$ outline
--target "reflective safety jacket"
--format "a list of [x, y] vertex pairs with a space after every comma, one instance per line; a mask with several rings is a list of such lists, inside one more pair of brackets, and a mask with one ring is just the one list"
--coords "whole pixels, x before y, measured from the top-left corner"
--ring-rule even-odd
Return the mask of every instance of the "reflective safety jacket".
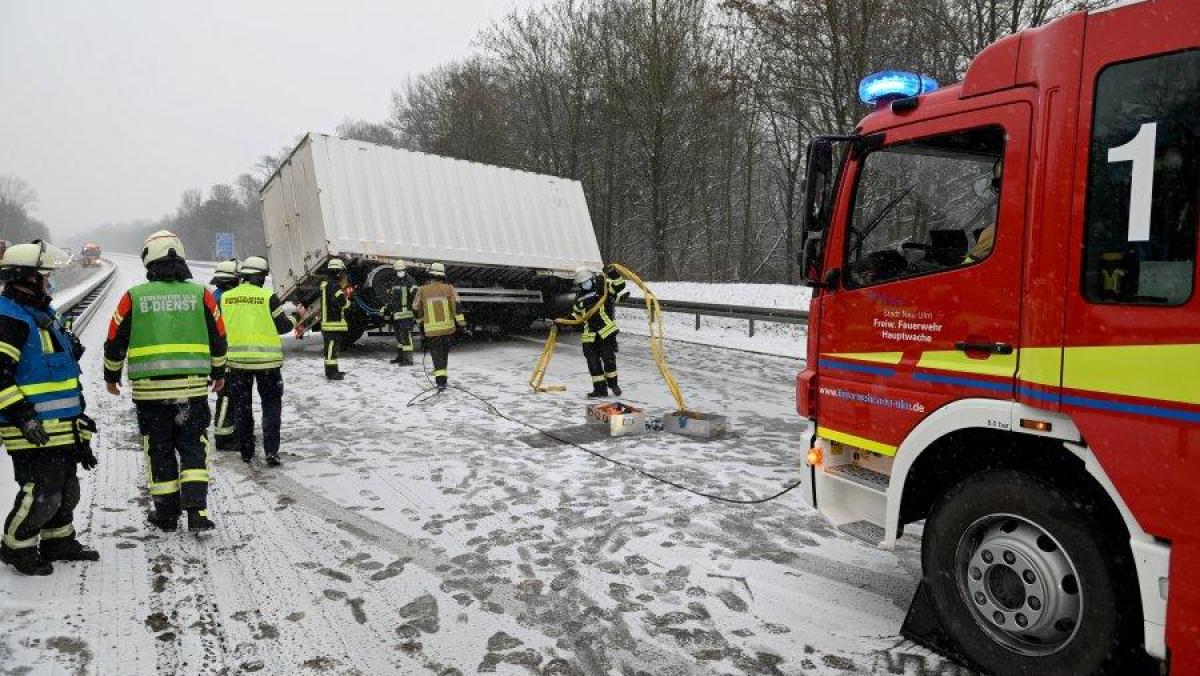
[[219, 307], [212, 293], [200, 284], [184, 281], [152, 281], [131, 288], [121, 299], [110, 323], [108, 339], [105, 344], [105, 381], [115, 383], [120, 382], [121, 370], [127, 357], [134, 400], [143, 402], [207, 397], [207, 377], [222, 378], [226, 361], [225, 331]]
[[616, 319], [615, 309], [618, 302], [628, 297], [629, 293], [627, 289], [627, 284], [625, 279], [617, 269], [607, 265], [604, 272], [604, 281], [607, 295], [606, 310], [610, 318]]
[[390, 288], [390, 294], [389, 308], [393, 322], [402, 322], [406, 320], [410, 321], [414, 319], [413, 303], [418, 287], [411, 281], [411, 277], [407, 276], [398, 279]]
[[348, 331], [348, 324], [345, 317], [345, 312], [349, 305], [349, 301], [344, 292], [337, 283], [327, 279], [320, 282], [321, 305], [321, 329], [322, 333], [343, 332]]
[[282, 367], [283, 356], [281, 334], [293, 328], [294, 322], [285, 316], [284, 308], [274, 293], [249, 282], [245, 282], [237, 287], [227, 291], [221, 297], [221, 310], [227, 333], [228, 344], [227, 359], [228, 368], [238, 370], [262, 370]]
[[439, 281], [431, 281], [419, 287], [413, 300], [413, 305], [416, 316], [421, 322], [424, 335], [430, 337], [448, 336], [456, 333], [456, 326], [465, 328], [466, 324], [457, 292], [452, 285]]
[[604, 339], [619, 333], [618, 326], [609, 314], [608, 299], [607, 295], [603, 295], [594, 290], [582, 291], [577, 294], [571, 315], [574, 320], [584, 317], [597, 303], [602, 305], [582, 326], [581, 342], [586, 344], [594, 342], [597, 337]]
[[[11, 384], [5, 383], [0, 392], [0, 426], [12, 426], [21, 424], [32, 417], [42, 421], [53, 421], [77, 417], [84, 411], [78, 379], [81, 371], [71, 349], [72, 343], [61, 323], [49, 312], [22, 305], [7, 297], [0, 296], [0, 316], [20, 322], [25, 326], [25, 339], [19, 346], [0, 341], [0, 354], [16, 363]], [[10, 413], [9, 409], [22, 401], [26, 402], [23, 415]], [[5, 442], [10, 450], [14, 450], [15, 444]], [[32, 405], [32, 416], [29, 416], [28, 405]]]

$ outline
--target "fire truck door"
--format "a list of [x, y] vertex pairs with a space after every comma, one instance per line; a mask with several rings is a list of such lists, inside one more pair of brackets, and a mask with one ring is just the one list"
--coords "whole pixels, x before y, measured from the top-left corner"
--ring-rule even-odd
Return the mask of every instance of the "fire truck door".
[[[885, 144], [851, 161], [852, 190], [843, 190], [834, 221], [844, 225], [831, 239], [826, 269], [838, 269], [839, 286], [823, 299], [819, 347], [818, 420], [820, 436], [890, 457], [919, 420], [952, 401], [969, 397], [1012, 398], [1017, 364], [1030, 114], [1027, 104], [1013, 103], [915, 124], [887, 132]], [[997, 418], [993, 426], [1006, 430], [1010, 421]]]

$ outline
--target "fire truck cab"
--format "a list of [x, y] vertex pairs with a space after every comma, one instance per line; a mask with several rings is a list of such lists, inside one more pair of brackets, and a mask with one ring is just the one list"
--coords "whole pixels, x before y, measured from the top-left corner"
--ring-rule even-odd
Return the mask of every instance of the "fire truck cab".
[[929, 79], [892, 73], [864, 81], [860, 94], [879, 105], [851, 134], [815, 138], [809, 147], [802, 268], [813, 293], [805, 369], [797, 378], [797, 409], [810, 420], [803, 494], [840, 528], [887, 549], [908, 529], [922, 536], [922, 590], [958, 656], [990, 674], [1131, 673], [1149, 663], [1169, 664], [1172, 674], [1200, 674], [1200, 519], [1186, 510], [1200, 503], [1200, 305], [1196, 269], [1200, 200], [1200, 1], [1148, 0], [1090, 13], [1076, 13], [1002, 39], [977, 55], [961, 83], [934, 91]]

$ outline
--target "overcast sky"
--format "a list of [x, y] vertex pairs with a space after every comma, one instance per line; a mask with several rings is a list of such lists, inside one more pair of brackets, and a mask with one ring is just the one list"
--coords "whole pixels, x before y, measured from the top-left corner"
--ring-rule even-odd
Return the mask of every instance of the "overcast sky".
[[525, 8], [534, 0], [0, 0], [0, 174], [15, 173], [33, 185], [41, 199], [35, 213], [59, 238], [105, 222], [158, 217], [174, 210], [182, 191], [230, 181], [250, 169], [260, 155], [275, 151], [305, 131], [330, 132], [347, 117], [381, 120], [389, 113], [390, 93], [407, 78], [443, 62], [468, 56], [475, 33], [517, 5]]

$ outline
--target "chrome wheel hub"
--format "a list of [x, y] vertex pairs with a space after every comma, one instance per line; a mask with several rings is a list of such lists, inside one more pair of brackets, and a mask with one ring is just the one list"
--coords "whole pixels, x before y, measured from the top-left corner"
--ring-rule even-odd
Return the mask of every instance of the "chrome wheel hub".
[[1047, 655], [1058, 651], [1072, 639], [1078, 627], [1084, 605], [1077, 572], [1067, 552], [1042, 528], [1022, 517], [1004, 514], [984, 517], [966, 529], [957, 549], [955, 573], [962, 596], [979, 626], [995, 640], [1010, 649], [1025, 655]]

